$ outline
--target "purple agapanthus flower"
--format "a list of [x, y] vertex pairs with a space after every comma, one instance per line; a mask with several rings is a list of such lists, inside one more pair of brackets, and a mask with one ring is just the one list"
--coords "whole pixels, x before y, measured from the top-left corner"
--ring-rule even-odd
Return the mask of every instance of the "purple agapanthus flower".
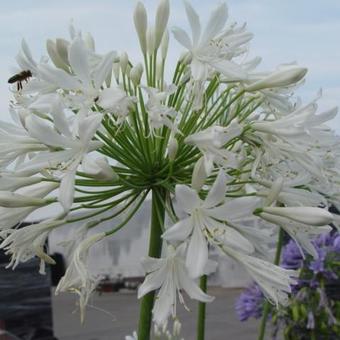
[[298, 269], [302, 267], [303, 263], [303, 257], [299, 248], [295, 242], [296, 241], [290, 240], [283, 249], [281, 262], [281, 266], [284, 268], [289, 269]]
[[264, 296], [261, 290], [257, 284], [253, 282], [253, 284], [243, 291], [240, 295], [236, 302], [235, 307], [238, 317], [240, 321], [245, 321], [251, 317], [258, 319], [262, 316], [263, 305], [264, 301]]

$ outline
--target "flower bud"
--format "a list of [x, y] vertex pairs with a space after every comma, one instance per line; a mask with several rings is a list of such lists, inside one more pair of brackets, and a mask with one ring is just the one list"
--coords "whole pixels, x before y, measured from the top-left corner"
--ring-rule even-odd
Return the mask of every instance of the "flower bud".
[[49, 39], [48, 39], [46, 43], [46, 48], [49, 56], [51, 60], [57, 68], [60, 68], [66, 70], [64, 71], [68, 71], [68, 64], [67, 66], [59, 55], [57, 51], [56, 44], [55, 42]]
[[167, 55], [168, 51], [169, 41], [169, 33], [167, 29], [164, 33], [161, 43], [161, 55], [162, 59], [165, 59]]
[[82, 167], [84, 171], [84, 172], [91, 175], [95, 178], [99, 180], [116, 180], [118, 177], [114, 170], [112, 168], [109, 164], [107, 159], [104, 157], [100, 157], [94, 160], [91, 157], [87, 156], [83, 158]]
[[147, 45], [146, 41], [147, 23], [147, 14], [144, 5], [140, 2], [138, 2], [135, 9], [134, 14], [134, 22], [135, 26], [138, 36], [141, 49], [143, 54], [145, 55], [146, 53]]
[[124, 74], [125, 74], [127, 69], [128, 63], [128, 56], [126, 52], [123, 52], [120, 57], [120, 67], [123, 75]]
[[168, 145], [168, 157], [170, 161], [173, 161], [175, 158], [177, 153], [178, 147], [178, 142], [176, 138], [172, 137], [171, 136]]
[[69, 66], [70, 65], [68, 57], [68, 51], [70, 43], [66, 40], [61, 38], [57, 38], [56, 41], [56, 50], [59, 56], [65, 64]]
[[117, 63], [113, 63], [112, 67], [113, 73], [117, 83], [119, 83], [120, 68], [120, 64], [118, 61]]
[[149, 55], [152, 55], [154, 53], [155, 49], [155, 41], [154, 28], [152, 27], [148, 27], [147, 32], [147, 51]]
[[192, 176], [192, 180], [191, 184], [192, 188], [196, 190], [196, 191], [200, 191], [205, 182], [206, 178], [207, 178], [207, 174], [204, 162], [204, 157], [201, 157], [195, 164]]
[[143, 72], [143, 65], [140, 63], [137, 64], [137, 65], [132, 68], [130, 74], [130, 78], [135, 86], [139, 85], [140, 83]]
[[47, 204], [51, 202], [50, 200], [21, 195], [19, 194], [8, 191], [0, 191], [0, 206], [2, 207], [15, 208], [21, 207], [38, 206], [42, 206]]
[[294, 66], [286, 67], [277, 71], [275, 71], [267, 76], [245, 87], [245, 90], [249, 92], [256, 91], [268, 88], [285, 87], [296, 83], [302, 79], [307, 72], [307, 68], [305, 68]]
[[[324, 209], [315, 207], [266, 207], [259, 210], [263, 211], [262, 212], [283, 217], [293, 220], [297, 222], [302, 223], [313, 226], [322, 226], [327, 225], [333, 221], [333, 217], [331, 213]], [[261, 212], [259, 212], [260, 217], [261, 216]]]
[[164, 33], [166, 29], [169, 17], [170, 9], [169, 4], [169, 0], [160, 0], [157, 10], [156, 14], [155, 27], [155, 50], [156, 48], [157, 50], [160, 45]]

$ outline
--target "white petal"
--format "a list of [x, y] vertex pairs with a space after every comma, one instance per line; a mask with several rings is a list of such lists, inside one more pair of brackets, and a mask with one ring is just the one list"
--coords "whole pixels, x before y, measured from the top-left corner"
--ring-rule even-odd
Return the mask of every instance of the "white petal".
[[202, 36], [200, 43], [201, 45], [205, 45], [206, 44], [218, 34], [222, 30], [225, 25], [228, 16], [227, 7], [225, 3], [222, 3], [214, 9], [211, 14], [208, 22]]
[[183, 46], [190, 50], [192, 49], [192, 44], [190, 39], [187, 33], [182, 29], [177, 27], [173, 27], [172, 30], [172, 32], [176, 40]]
[[214, 299], [214, 297], [208, 295], [203, 292], [197, 285], [188, 275], [188, 274], [183, 266], [178, 266], [177, 270], [178, 274], [178, 278], [179, 284], [186, 292], [189, 296], [190, 298], [195, 299], [202, 302], [212, 302]]
[[214, 59], [216, 60], [209, 61], [210, 66], [212, 67], [219, 72], [226, 76], [229, 81], [234, 80], [232, 81], [248, 79], [247, 78], [248, 76], [246, 72], [238, 65], [233, 62], [223, 59], [225, 60], [219, 59]]
[[106, 54], [96, 68], [95, 67], [94, 74], [94, 78], [95, 88], [98, 88], [103, 84], [107, 77], [112, 71], [112, 67], [114, 56], [114, 52], [109, 52], [111, 53]]
[[59, 201], [60, 203], [63, 207], [66, 213], [70, 209], [73, 203], [75, 187], [75, 177], [76, 169], [73, 170], [69, 170], [63, 177], [60, 184], [59, 193]]
[[200, 227], [196, 225], [193, 230], [193, 233], [190, 240], [187, 253], [186, 262], [186, 266], [191, 277], [196, 278], [202, 275], [204, 272], [205, 267], [208, 260], [208, 247], [207, 242]]
[[138, 289], [138, 299], [139, 299], [146, 294], [161, 287], [166, 277], [167, 273], [167, 268], [168, 267], [164, 266], [158, 270], [151, 273], [147, 275], [144, 281], [140, 287]]
[[46, 64], [40, 64], [38, 67], [39, 74], [43, 80], [47, 81], [46, 82], [54, 84], [63, 89], [71, 90], [75, 90], [80, 88], [80, 83], [73, 77], [61, 69], [54, 68]]
[[87, 145], [91, 140], [94, 136], [100, 125], [103, 117], [102, 114], [94, 114], [85, 118], [79, 122], [79, 138], [83, 145]]
[[254, 252], [255, 250], [254, 246], [239, 232], [231, 227], [225, 226], [224, 230], [225, 232], [222, 239], [224, 244], [231, 247], [236, 250], [246, 254], [250, 254]]
[[175, 192], [175, 196], [181, 209], [188, 213], [191, 213], [193, 209], [199, 206], [201, 201], [196, 191], [192, 189], [185, 185], [179, 184], [181, 185], [176, 185]]
[[184, 3], [185, 8], [188, 20], [189, 20], [190, 25], [192, 33], [193, 39], [193, 44], [194, 46], [197, 45], [201, 32], [201, 28], [199, 16], [195, 10], [188, 1], [185, 0]]
[[226, 189], [226, 177], [223, 170], [221, 168], [220, 170], [217, 177], [208, 194], [203, 204], [204, 209], [205, 208], [209, 208], [214, 207], [224, 201], [225, 197]]
[[216, 208], [209, 209], [209, 215], [217, 219], [221, 220], [225, 220], [236, 221], [243, 218], [251, 217], [253, 212], [256, 208], [260, 202], [258, 198], [250, 197], [241, 197], [239, 198], [235, 198]]
[[90, 77], [90, 71], [88, 57], [88, 51], [82, 39], [76, 38], [72, 43], [69, 49], [69, 56], [68, 54], [70, 64], [76, 76], [80, 78], [84, 84], [89, 85], [91, 80]]
[[172, 226], [167, 229], [163, 234], [162, 237], [167, 240], [170, 241], [181, 241], [187, 239], [187, 238], [190, 234], [192, 230], [193, 225], [192, 224], [192, 217], [191, 219], [190, 217], [183, 220], [181, 220]]
[[191, 72], [192, 78], [196, 81], [204, 81], [207, 79], [209, 71], [208, 66], [207, 64], [196, 58], [193, 58], [193, 59], [190, 66], [191, 68]]
[[142, 267], [144, 268], [145, 272], [150, 273], [160, 269], [161, 267], [164, 263], [164, 259], [161, 259], [149, 257], [144, 257], [146, 258], [142, 258], [141, 263]]
[[61, 147], [69, 147], [72, 143], [72, 139], [71, 141], [64, 137], [59, 134], [41, 119], [31, 115], [26, 118], [26, 126], [31, 136], [38, 139], [38, 140], [47, 145]]

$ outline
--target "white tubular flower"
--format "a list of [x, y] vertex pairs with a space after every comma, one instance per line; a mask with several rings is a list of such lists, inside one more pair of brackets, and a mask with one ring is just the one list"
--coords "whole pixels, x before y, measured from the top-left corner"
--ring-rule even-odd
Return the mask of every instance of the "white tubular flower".
[[126, 95], [125, 91], [117, 87], [113, 87], [104, 89], [101, 93], [97, 102], [99, 106], [111, 113], [117, 118], [117, 124], [121, 124], [125, 119], [129, 113], [134, 104], [136, 99], [134, 97], [130, 97]]
[[307, 72], [307, 68], [300, 67], [296, 66], [287, 66], [275, 71], [261, 79], [245, 87], [245, 90], [249, 92], [257, 91], [268, 88], [284, 87], [289, 86], [298, 82], [303, 79]]
[[[284, 217], [277, 214], [263, 212], [258, 215], [265, 220], [283, 228], [295, 241], [301, 252], [301, 255], [304, 256], [302, 249], [306, 250], [307, 252], [315, 258], [318, 258], [318, 254], [312, 242], [313, 238], [320, 234], [326, 233], [331, 231], [332, 227], [328, 225], [322, 225], [317, 226], [314, 224], [297, 222], [297, 218], [293, 219], [288, 217]], [[304, 220], [306, 216], [302, 216], [299, 212], [296, 216], [299, 220]], [[326, 216], [317, 216], [321, 223], [320, 217], [325, 221], [330, 218]], [[307, 222], [311, 219], [307, 217]], [[331, 220], [333, 220], [333, 216], [329, 213], [332, 217]], [[284, 208], [278, 208], [281, 209], [286, 209]]]
[[[0, 230], [7, 230], [15, 226], [20, 222], [24, 220], [30, 213], [38, 208], [35, 206], [31, 206], [27, 207], [11, 208], [0, 207], [0, 213], [1, 217], [0, 224]], [[25, 187], [20, 190], [20, 194], [21, 194], [27, 197], [38, 199], [42, 199], [58, 187], [58, 183], [44, 182], [40, 183]]]
[[166, 30], [170, 12], [170, 7], [169, 0], [160, 0], [159, 3], [156, 14], [155, 25], [155, 49], [158, 49], [161, 43], [164, 33]]
[[11, 230], [9, 234], [4, 241], [0, 244], [0, 248], [5, 250], [6, 255], [11, 255], [11, 261], [7, 267], [12, 267], [13, 269], [21, 262], [25, 262], [36, 256], [41, 259], [39, 273], [45, 274], [45, 263], [55, 264], [54, 260], [44, 252], [44, 247], [48, 236], [51, 230], [65, 223], [65, 220], [48, 220], [37, 224], [33, 224], [29, 226], [14, 230]]
[[84, 321], [85, 309], [91, 294], [96, 287], [97, 281], [93, 275], [87, 270], [87, 261], [89, 249], [95, 244], [102, 240], [107, 235], [103, 232], [92, 235], [79, 243], [73, 254], [71, 262], [67, 269], [65, 274], [60, 281], [56, 289], [56, 295], [60, 292], [72, 292], [78, 294], [79, 296], [80, 317], [82, 322]]
[[229, 81], [234, 80], [242, 80], [247, 78], [247, 75], [243, 68], [230, 60], [235, 56], [243, 52], [243, 45], [251, 39], [252, 35], [244, 31], [244, 29], [238, 31], [232, 27], [224, 29], [227, 19], [227, 8], [225, 3], [220, 4], [211, 14], [205, 29], [201, 34], [201, 26], [198, 14], [187, 1], [184, 1], [186, 12], [192, 33], [192, 39], [190, 39], [187, 33], [180, 28], [176, 27], [172, 30], [177, 41], [190, 51], [192, 58], [191, 69], [192, 76], [195, 81], [206, 81], [210, 68], [226, 76]]
[[275, 265], [267, 261], [238, 252], [230, 248], [224, 247], [224, 252], [243, 265], [247, 271], [258, 284], [266, 297], [269, 301], [277, 306], [279, 305], [288, 305], [288, 295], [291, 291], [291, 285], [297, 284], [298, 272], [294, 270], [288, 270]]
[[205, 171], [208, 176], [210, 175], [215, 163], [226, 168], [232, 168], [237, 166], [236, 154], [233, 152], [224, 148], [227, 143], [241, 134], [242, 128], [237, 122], [233, 121], [228, 127], [217, 126], [213, 126], [194, 134], [190, 135], [185, 139], [185, 143], [194, 145], [200, 150], [203, 155]]
[[132, 67], [130, 74], [130, 78], [135, 86], [139, 85], [141, 81], [141, 78], [143, 74], [143, 65], [140, 63], [139, 62], [136, 66]]
[[31, 116], [26, 119], [27, 128], [30, 134], [43, 143], [52, 147], [62, 148], [62, 151], [48, 152], [40, 153], [24, 164], [19, 168], [21, 171], [46, 168], [55, 167], [61, 164], [65, 173], [62, 177], [59, 194], [59, 200], [66, 212], [73, 203], [74, 187], [74, 180], [76, 171], [84, 156], [88, 153], [102, 146], [101, 142], [92, 140], [93, 137], [101, 123], [102, 118], [102, 114], [94, 114], [79, 121], [78, 137], [72, 138], [59, 134], [41, 119]]
[[9, 190], [10, 191], [14, 191], [20, 188], [28, 186], [39, 183], [42, 181], [42, 177], [29, 177], [15, 176], [15, 174], [9, 173], [0, 173], [0, 190], [3, 191]]
[[99, 180], [110, 180], [115, 181], [118, 177], [117, 175], [109, 164], [107, 158], [103, 157], [99, 157], [94, 160], [89, 156], [85, 156], [83, 159], [82, 164], [82, 168], [84, 172], [91, 175], [95, 178]]
[[68, 73], [62, 69], [58, 68], [54, 68], [46, 64], [44, 65], [40, 64], [38, 67], [38, 74], [41, 79], [62, 89], [79, 92], [83, 95], [72, 99], [76, 100], [78, 105], [87, 107], [93, 105], [94, 100], [99, 96], [101, 88], [107, 77], [111, 73], [113, 61], [115, 57], [115, 53], [111, 52], [102, 57], [94, 66], [91, 64], [90, 60], [92, 53], [85, 44], [84, 40], [79, 37], [77, 37], [71, 44], [68, 51], [68, 58], [73, 75]]
[[174, 316], [176, 315], [176, 307], [177, 293], [179, 296], [180, 302], [185, 303], [181, 291], [182, 289], [188, 294], [190, 298], [203, 302], [211, 302], [214, 298], [202, 292], [195, 281], [189, 277], [189, 275], [183, 259], [183, 254], [186, 246], [183, 244], [176, 249], [171, 246], [168, 247], [168, 252], [167, 257], [159, 259], [148, 257], [143, 260], [142, 264], [148, 274], [145, 279], [145, 280], [138, 290], [138, 298], [140, 298], [151, 291], [159, 289], [153, 311], [153, 318], [154, 322], [160, 325], [163, 325], [171, 314]]
[[138, 34], [139, 41], [141, 49], [143, 54], [146, 55], [147, 47], [146, 37], [147, 27], [147, 13], [143, 4], [139, 1], [138, 0], [134, 13], [134, 22], [137, 34]]
[[166, 126], [174, 132], [179, 132], [175, 124], [174, 120], [177, 114], [177, 113], [174, 109], [163, 104], [162, 103], [168, 96], [175, 92], [176, 88], [175, 86], [170, 86], [162, 92], [157, 89], [149, 87], [144, 87], [149, 97], [146, 107], [148, 115], [148, 119], [150, 127], [150, 133], [155, 135], [155, 130], [160, 128]]
[[324, 226], [329, 224], [333, 221], [333, 217], [331, 213], [330, 213], [325, 209], [314, 207], [265, 207], [259, 210], [259, 214], [265, 213], [270, 215], [279, 216], [290, 219], [297, 222], [313, 226]]
[[40, 207], [54, 202], [54, 199], [48, 199], [36, 198], [23, 195], [11, 192], [12, 191], [0, 191], [0, 206], [3, 207], [11, 208], [28, 207], [33, 207], [31, 206]]
[[253, 245], [235, 229], [229, 227], [218, 221], [224, 221], [237, 224], [241, 222], [243, 218], [251, 216], [252, 210], [258, 203], [257, 199], [235, 199], [225, 203], [226, 185], [226, 179], [222, 169], [218, 175], [205, 200], [200, 199], [196, 191], [184, 185], [177, 185], [175, 191], [177, 200], [179, 205], [189, 216], [167, 229], [163, 235], [163, 238], [169, 241], [183, 241], [189, 238], [189, 244], [186, 259], [186, 264], [191, 277], [199, 277], [203, 272], [208, 260], [208, 251], [207, 236], [212, 242], [225, 243], [235, 248], [247, 253], [252, 253], [254, 249]]

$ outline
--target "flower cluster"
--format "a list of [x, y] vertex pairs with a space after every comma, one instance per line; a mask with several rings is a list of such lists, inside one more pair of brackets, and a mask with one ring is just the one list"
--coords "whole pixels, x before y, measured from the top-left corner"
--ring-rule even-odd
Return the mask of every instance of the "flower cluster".
[[[142, 53], [142, 63], [134, 63], [126, 53], [97, 53], [93, 37], [70, 27], [70, 39], [59, 38], [46, 41], [48, 57], [37, 61], [24, 40], [17, 58], [19, 83], [12, 85], [13, 98], [9, 109], [14, 123], [0, 122], [0, 210], [2, 218], [0, 224], [1, 247], [12, 257], [10, 267], [36, 256], [44, 263], [53, 261], [43, 250], [48, 233], [62, 225], [84, 221], [84, 225], [74, 232], [74, 238], [68, 242], [71, 254], [70, 264], [56, 291], [73, 291], [80, 295], [80, 306], [83, 311], [96, 282], [87, 269], [87, 257], [90, 247], [123, 228], [147, 199], [152, 195], [152, 218], [149, 256], [142, 261], [147, 276], [139, 291], [139, 298], [157, 290], [152, 319], [159, 325], [164, 324], [170, 315], [175, 316], [177, 298], [184, 304], [183, 292], [204, 303], [214, 299], [199, 288], [196, 279], [215, 270], [217, 265], [209, 259], [209, 249], [213, 248], [239, 262], [252, 276], [268, 299], [275, 305], [285, 304], [298, 275], [295, 270], [273, 265], [269, 249], [279, 228], [283, 228], [316, 262], [321, 256], [310, 239], [330, 230], [330, 223], [338, 223], [339, 218], [327, 211], [330, 205], [340, 206], [339, 137], [324, 123], [336, 116], [337, 108], [317, 114], [317, 98], [304, 106], [292, 92], [303, 82], [307, 69], [294, 64], [281, 65], [272, 71], [262, 72], [255, 71], [261, 58], [247, 59], [251, 37], [246, 26], [229, 21], [226, 4], [220, 4], [211, 13], [204, 28], [196, 10], [185, 0], [184, 5], [192, 36], [179, 27], [172, 28], [172, 36], [186, 49], [178, 60], [171, 80], [165, 78], [170, 37], [168, 26], [170, 11], [169, 0], [160, 0], [155, 17], [155, 24], [151, 25], [144, 5], [138, 1], [133, 17]], [[34, 211], [51, 204], [56, 212], [48, 220], [20, 229], [16, 226]], [[109, 219], [113, 220], [112, 231], [92, 232], [96, 227]], [[162, 242], [165, 250], [161, 259]]]
[[[319, 257], [315, 260], [309, 255], [305, 254], [301, 254], [300, 250], [296, 243], [292, 239], [287, 243], [283, 249], [281, 262], [281, 266], [285, 268], [300, 270], [300, 274], [297, 284], [292, 287], [292, 294], [289, 301], [289, 305], [278, 310], [271, 308], [270, 317], [274, 324], [275, 334], [280, 327], [284, 330], [284, 334], [288, 337], [292, 335], [298, 339], [302, 339], [316, 337], [335, 338], [339, 336], [340, 332], [339, 324], [340, 312], [340, 298], [338, 290], [339, 286], [340, 272], [339, 268], [340, 252], [339, 244], [340, 234], [334, 231], [329, 233], [318, 236], [313, 242]], [[241, 321], [245, 321], [251, 317], [260, 318], [263, 312], [264, 296], [260, 290], [258, 285], [254, 283], [241, 294], [238, 299], [235, 306], [238, 316]]]

